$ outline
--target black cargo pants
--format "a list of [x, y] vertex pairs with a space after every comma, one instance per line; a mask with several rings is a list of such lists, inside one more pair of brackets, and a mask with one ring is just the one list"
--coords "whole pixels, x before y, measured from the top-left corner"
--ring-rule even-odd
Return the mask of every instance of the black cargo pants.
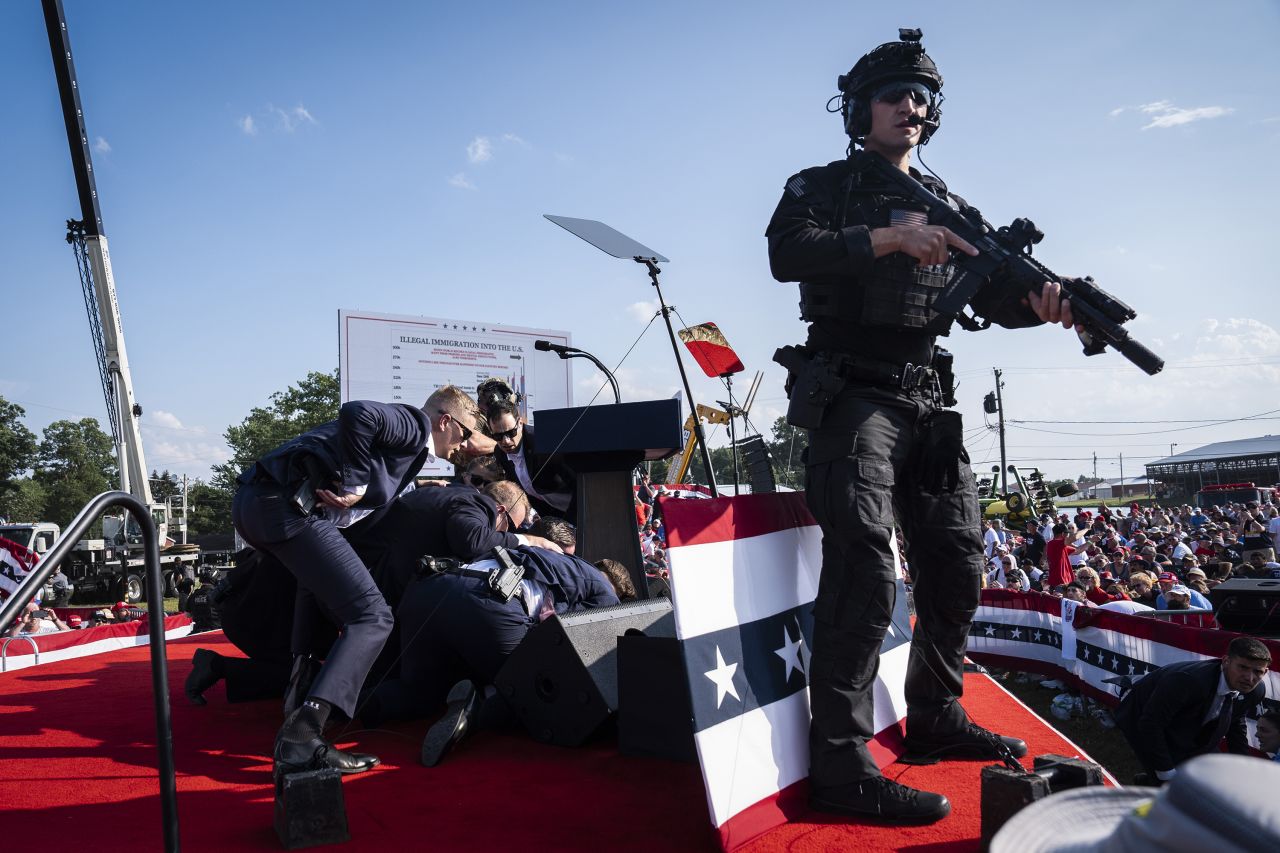
[[963, 691], [963, 660], [971, 621], [979, 600], [982, 548], [976, 486], [967, 461], [959, 460], [959, 485], [953, 493], [930, 493], [923, 488], [916, 473], [926, 444], [928, 417], [936, 410], [928, 396], [868, 386], [850, 386], [830, 404], [821, 427], [811, 430], [806, 467], [806, 502], [823, 532], [821, 577], [815, 604], [815, 623], [809, 681], [812, 721], [810, 735], [810, 780], [815, 787], [831, 787], [881, 775], [865, 744], [874, 736], [873, 687], [878, 669], [879, 651], [894, 608], [896, 569], [891, 548], [895, 515], [905, 536], [917, 617], [905, 681], [908, 735], [946, 734], [963, 728], [968, 720], [957, 700]]

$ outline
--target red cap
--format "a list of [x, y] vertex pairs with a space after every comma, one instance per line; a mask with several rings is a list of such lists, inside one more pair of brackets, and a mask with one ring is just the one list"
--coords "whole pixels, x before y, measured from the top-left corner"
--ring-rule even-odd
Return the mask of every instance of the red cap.
[[129, 605], [123, 601], [118, 601], [113, 605], [112, 610], [128, 609]]
[[1159, 574], [1158, 579], [1161, 583], [1166, 581], [1176, 583], [1178, 580], [1174, 574], [1169, 572], [1163, 572]]
[[73, 614], [67, 618], [67, 624], [71, 626], [77, 626], [82, 624], [82, 618], [78, 615]]
[[1107, 571], [1103, 571], [1099, 576], [1101, 580], [1113, 580], [1114, 578], [1111, 572]]

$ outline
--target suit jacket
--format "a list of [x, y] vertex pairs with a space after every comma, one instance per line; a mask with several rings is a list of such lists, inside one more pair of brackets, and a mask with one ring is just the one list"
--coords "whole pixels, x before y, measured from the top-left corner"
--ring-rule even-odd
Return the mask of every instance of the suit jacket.
[[[1154, 671], [1137, 682], [1121, 702], [1115, 714], [1117, 725], [1126, 735], [1139, 759], [1151, 770], [1166, 771], [1193, 756], [1216, 749], [1219, 744], [1206, 742], [1205, 717], [1217, 692], [1223, 666], [1218, 659], [1170, 664]], [[1252, 692], [1235, 700], [1226, 736], [1229, 750], [1234, 753], [1248, 754], [1248, 744], [1244, 716], [1247, 710], [1260, 702], [1265, 692], [1265, 683], [1259, 683]], [[1210, 734], [1216, 724], [1216, 719], [1208, 722]]]
[[264, 474], [284, 486], [294, 489], [309, 481], [314, 487], [324, 487], [340, 482], [349, 492], [362, 485], [367, 489], [357, 507], [374, 510], [390, 503], [426, 462], [430, 453], [431, 424], [429, 416], [419, 408], [403, 404], [387, 404], [371, 401], [351, 401], [341, 407], [338, 419], [322, 425], [286, 443], [258, 460], [253, 470], [241, 475], [241, 482], [248, 482], [254, 473]]
[[414, 576], [421, 556], [450, 557], [469, 562], [490, 556], [495, 545], [513, 549], [519, 545], [515, 533], [495, 531], [497, 512], [496, 503], [470, 486], [457, 485], [444, 487], [426, 487], [415, 490], [394, 501], [384, 514], [372, 524], [359, 526], [359, 530], [349, 538], [353, 547], [369, 568], [375, 580], [392, 607], [397, 606], [405, 589]]
[[[576, 508], [576, 475], [560, 456], [537, 452], [533, 425], [526, 424], [523, 429], [523, 438], [515, 453], [523, 455], [535, 490], [544, 495], [557, 494], [566, 494], [570, 496], [569, 509], [562, 511], [533, 495], [529, 495], [531, 504], [539, 513], [563, 517], [570, 521], [574, 520]], [[494, 452], [503, 469], [505, 479], [519, 483], [514, 467], [508, 455], [499, 446]]]

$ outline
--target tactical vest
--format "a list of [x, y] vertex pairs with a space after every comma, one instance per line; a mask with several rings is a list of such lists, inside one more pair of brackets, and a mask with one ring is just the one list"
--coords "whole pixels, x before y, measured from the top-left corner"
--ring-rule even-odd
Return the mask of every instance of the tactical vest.
[[[931, 310], [955, 270], [951, 264], [921, 267], [915, 258], [903, 253], [894, 253], [875, 260], [870, 270], [858, 277], [856, 282], [800, 283], [801, 318], [808, 323], [825, 316], [862, 326], [915, 329], [938, 335], [948, 332], [951, 320]], [[873, 188], [861, 186], [856, 166], [847, 183], [845, 199], [831, 224], [833, 230], [860, 225], [873, 229], [897, 225], [927, 225], [926, 210], [917, 204], [874, 192]]]

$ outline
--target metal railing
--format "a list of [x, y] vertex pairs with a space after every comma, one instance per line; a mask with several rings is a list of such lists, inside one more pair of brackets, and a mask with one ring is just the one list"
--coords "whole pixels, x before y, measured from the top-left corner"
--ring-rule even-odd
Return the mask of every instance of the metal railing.
[[152, 684], [156, 724], [161, 806], [165, 850], [173, 853], [180, 850], [175, 771], [169, 698], [163, 600], [164, 586], [161, 574], [157, 530], [149, 510], [136, 497], [121, 491], [101, 493], [92, 499], [68, 526], [57, 543], [22, 580], [18, 588], [0, 607], [0, 626], [11, 624], [28, 601], [32, 599], [98, 517], [109, 508], [122, 507], [132, 515], [143, 534], [148, 602], [148, 622]]
[[26, 635], [18, 635], [20, 636], [6, 638], [0, 646], [0, 672], [7, 672], [7, 650], [10, 643], [19, 640], [25, 640], [31, 644], [33, 651], [35, 664], [39, 664], [39, 648], [33, 637]]

